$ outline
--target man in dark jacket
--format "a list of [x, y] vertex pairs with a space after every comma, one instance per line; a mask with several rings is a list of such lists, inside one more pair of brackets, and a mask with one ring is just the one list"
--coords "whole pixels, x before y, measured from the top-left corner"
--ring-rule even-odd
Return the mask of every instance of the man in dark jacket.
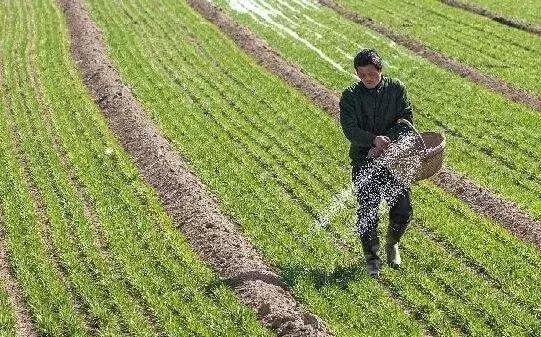
[[[399, 81], [382, 76], [382, 64], [381, 59], [375, 50], [367, 49], [358, 53], [354, 59], [354, 67], [360, 81], [352, 85], [343, 92], [340, 102], [340, 121], [344, 134], [351, 143], [349, 154], [352, 166], [352, 179], [355, 185], [358, 202], [357, 217], [357, 227], [363, 248], [368, 274], [378, 277], [381, 261], [378, 255], [379, 241], [377, 230], [379, 219], [379, 206], [383, 195], [390, 207], [386, 251], [388, 264], [396, 270], [401, 264], [398, 243], [412, 216], [412, 210], [409, 187], [401, 185], [390, 172], [382, 167], [374, 169], [373, 160], [384, 153], [392, 141], [396, 140], [400, 134], [402, 124], [396, 123], [400, 118], [412, 122], [412, 108], [403, 84]], [[384, 189], [390, 186], [400, 190], [391, 200], [385, 196]]]

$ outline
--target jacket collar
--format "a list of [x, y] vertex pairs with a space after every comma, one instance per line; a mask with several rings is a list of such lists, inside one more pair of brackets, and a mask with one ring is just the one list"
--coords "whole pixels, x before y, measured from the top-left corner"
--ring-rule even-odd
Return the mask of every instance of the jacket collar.
[[370, 89], [364, 86], [365, 85], [361, 82], [363, 81], [359, 81], [359, 85], [361, 89], [362, 90], [372, 94], [375, 93], [380, 93], [382, 89], [384, 86], [384, 82], [386, 81], [386, 77], [382, 75], [381, 78], [380, 82], [374, 88]]

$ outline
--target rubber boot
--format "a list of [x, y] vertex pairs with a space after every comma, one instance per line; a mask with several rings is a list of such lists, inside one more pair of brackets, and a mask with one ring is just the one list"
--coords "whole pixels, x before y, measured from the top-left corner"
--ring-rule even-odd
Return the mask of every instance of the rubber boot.
[[368, 274], [373, 277], [379, 277], [379, 272], [381, 265], [381, 261], [378, 255], [379, 247], [379, 240], [377, 236], [377, 233], [374, 229], [370, 234], [366, 235], [361, 238], [363, 248], [366, 264], [366, 269]]
[[409, 222], [411, 214], [406, 221], [402, 222], [396, 222], [390, 221], [388, 230], [387, 235], [386, 252], [387, 258], [387, 262], [390, 267], [394, 269], [400, 269], [401, 259], [399, 249], [399, 243], [400, 239], [404, 234]]
[[379, 277], [379, 269], [380, 271], [381, 262], [380, 258], [376, 255], [365, 255], [366, 263], [366, 267], [367, 273], [371, 276], [375, 278]]
[[400, 269], [401, 259], [398, 244], [398, 240], [392, 236], [388, 236], [387, 239], [386, 248], [387, 262], [390, 267], [394, 269]]

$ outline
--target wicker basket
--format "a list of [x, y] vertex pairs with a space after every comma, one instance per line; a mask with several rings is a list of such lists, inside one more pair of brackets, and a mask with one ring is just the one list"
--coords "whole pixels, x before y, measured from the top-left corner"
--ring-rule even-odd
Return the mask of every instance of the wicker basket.
[[413, 182], [430, 178], [434, 175], [441, 169], [443, 162], [443, 154], [445, 146], [445, 139], [442, 134], [434, 132], [427, 132], [419, 133], [410, 122], [404, 119], [401, 119], [397, 122], [406, 124], [411, 128], [415, 135], [415, 139], [413, 147], [409, 149], [406, 153], [402, 153], [396, 157], [387, 161], [384, 165], [388, 167], [391, 172], [404, 172], [407, 168], [403, 167], [408, 165], [407, 157], [415, 156], [420, 157], [420, 166], [413, 177]]
[[416, 176], [414, 181], [418, 181], [432, 177], [442, 168], [443, 160], [443, 156], [445, 145], [445, 139], [442, 134], [434, 132], [424, 132], [418, 135], [421, 137], [424, 148], [418, 149], [424, 152], [421, 158], [421, 167]]

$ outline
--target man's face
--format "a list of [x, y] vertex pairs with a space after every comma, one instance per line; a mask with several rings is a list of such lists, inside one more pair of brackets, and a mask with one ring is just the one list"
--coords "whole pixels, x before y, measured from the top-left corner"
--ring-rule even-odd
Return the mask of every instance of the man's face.
[[375, 88], [381, 79], [381, 71], [377, 69], [374, 65], [370, 64], [365, 66], [360, 66], [356, 68], [357, 75], [360, 79], [364, 86], [370, 89]]

